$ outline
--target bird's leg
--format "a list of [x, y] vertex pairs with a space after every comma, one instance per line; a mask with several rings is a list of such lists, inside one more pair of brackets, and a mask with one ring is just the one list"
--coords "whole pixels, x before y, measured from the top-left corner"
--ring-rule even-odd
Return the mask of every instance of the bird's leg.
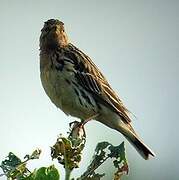
[[69, 123], [71, 130], [71, 131], [70, 135], [73, 136], [83, 136], [79, 134], [83, 134], [84, 137], [86, 137], [85, 128], [84, 130], [84, 125], [89, 121], [97, 117], [98, 115], [99, 117], [99, 113], [96, 114], [86, 119], [81, 121], [82, 122], [74, 121], [70, 123]]
[[83, 122], [74, 121], [70, 123], [70, 125], [71, 131], [69, 136], [70, 136], [76, 139], [79, 138], [84, 139], [82, 138], [87, 136], [86, 135], [84, 127], [82, 123]]
[[83, 126], [89, 121], [96, 118], [98, 115], [99, 117], [99, 113], [96, 114], [82, 121], [81, 124]]
[[75, 121], [69, 123], [70, 128], [75, 127], [73, 126], [77, 126], [77, 124], [81, 123], [79, 122], [75, 120]]

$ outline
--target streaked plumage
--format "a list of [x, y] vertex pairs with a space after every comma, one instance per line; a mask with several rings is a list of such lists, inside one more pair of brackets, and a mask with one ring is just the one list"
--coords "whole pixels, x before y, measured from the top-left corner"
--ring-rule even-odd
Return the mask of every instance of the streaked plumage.
[[141, 141], [131, 126], [131, 120], [128, 111], [100, 71], [89, 57], [69, 42], [65, 31], [63, 22], [52, 19], [45, 22], [40, 38], [40, 59], [41, 81], [46, 93], [54, 104], [68, 115], [80, 118], [82, 120], [86, 120], [92, 117], [96, 120], [122, 133], [134, 146], [145, 159], [148, 159], [149, 154], [154, 155], [152, 151], [145, 145]]

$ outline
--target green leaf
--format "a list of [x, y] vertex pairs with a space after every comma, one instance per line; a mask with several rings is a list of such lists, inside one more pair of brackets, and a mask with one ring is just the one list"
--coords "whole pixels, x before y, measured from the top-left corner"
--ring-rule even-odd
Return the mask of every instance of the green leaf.
[[47, 167], [43, 167], [37, 170], [35, 178], [35, 180], [59, 180], [60, 178], [60, 176], [57, 169], [52, 165], [52, 166], [45, 168]]
[[22, 179], [25, 180], [59, 180], [60, 178], [60, 176], [57, 169], [56, 169], [53, 164], [52, 166], [46, 167], [42, 167], [37, 170], [35, 170], [29, 177]]
[[12, 170], [14, 170], [17, 166], [21, 164], [22, 161], [14, 154], [11, 152], [10, 152], [4, 161], [2, 161], [0, 166], [5, 174], [6, 174]]
[[87, 169], [79, 179], [82, 180], [90, 179], [91, 180], [101, 179], [104, 175], [105, 174], [97, 174], [95, 171], [98, 167], [102, 165], [106, 160], [110, 158], [113, 160], [113, 164], [116, 169], [116, 171], [114, 175], [115, 179], [116, 180], [120, 178], [124, 173], [128, 174], [128, 167], [127, 160], [125, 154], [124, 142], [123, 142], [118, 146], [114, 146], [111, 144], [107, 142], [102, 142], [98, 143], [95, 149], [95, 152], [92, 158], [92, 160], [90, 164]]
[[23, 180], [25, 178], [30, 177], [28, 178], [32, 177], [31, 174], [31, 172], [27, 169], [26, 165], [29, 160], [38, 159], [40, 155], [41, 151], [42, 150], [36, 149], [31, 155], [27, 155], [25, 156], [26, 160], [23, 161], [14, 154], [11, 151], [8, 155], [4, 161], [3, 160], [0, 166], [1, 167], [3, 171], [5, 176], [10, 179], [14, 179]]
[[8, 178], [12, 178], [12, 179], [26, 177], [27, 173], [26, 163], [22, 162], [16, 155], [11, 152], [9, 154], [4, 161], [3, 160], [0, 166], [5, 174]]
[[117, 168], [117, 172], [124, 174], [125, 172], [127, 175], [129, 170], [127, 160], [125, 152], [124, 142], [122, 142], [119, 146], [115, 146], [111, 145], [109, 146], [110, 154], [108, 155], [110, 158], [114, 158], [113, 163], [115, 168]]

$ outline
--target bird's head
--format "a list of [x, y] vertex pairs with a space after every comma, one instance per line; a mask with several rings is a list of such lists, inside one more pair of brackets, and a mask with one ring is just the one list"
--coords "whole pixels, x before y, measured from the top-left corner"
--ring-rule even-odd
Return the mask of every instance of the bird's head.
[[63, 47], [67, 45], [68, 45], [68, 38], [64, 28], [64, 23], [56, 19], [51, 19], [45, 22], [43, 27], [41, 31], [40, 40], [40, 49], [53, 49], [59, 47]]

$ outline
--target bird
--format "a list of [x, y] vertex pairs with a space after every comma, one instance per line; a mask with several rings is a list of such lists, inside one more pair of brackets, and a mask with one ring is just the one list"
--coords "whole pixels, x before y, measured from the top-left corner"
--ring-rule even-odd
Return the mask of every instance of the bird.
[[89, 56], [87, 55], [81, 50], [71, 43], [65, 30], [64, 23], [57, 19], [50, 19], [45, 22], [41, 31], [39, 42], [40, 50], [40, 76], [43, 88], [52, 102], [67, 115], [78, 118], [85, 123], [92, 119], [102, 123], [110, 128], [116, 130], [122, 134], [134, 147], [143, 158], [147, 160], [151, 156], [155, 156], [151, 149], [145, 145], [133, 128], [131, 124], [131, 120], [130, 113], [116, 93], [111, 87], [107, 80]]

